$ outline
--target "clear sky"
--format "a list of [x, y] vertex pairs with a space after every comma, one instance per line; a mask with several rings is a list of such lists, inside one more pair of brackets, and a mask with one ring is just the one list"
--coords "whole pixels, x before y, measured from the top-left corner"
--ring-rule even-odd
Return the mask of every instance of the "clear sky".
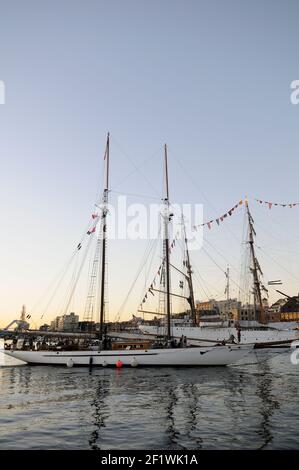
[[[168, 142], [171, 200], [180, 202], [203, 203], [205, 220], [222, 214], [245, 195], [278, 202], [299, 202], [298, 183], [299, 107], [290, 103], [290, 83], [299, 77], [298, 49], [299, 39], [299, 5], [297, 0], [238, 0], [179, 0], [33, 1], [0, 0], [0, 78], [6, 86], [6, 103], [0, 106], [0, 217], [0, 325], [18, 316], [23, 302], [29, 311], [64, 264], [80, 237], [92, 210], [97, 187], [102, 178], [102, 158], [107, 130], [111, 132], [111, 186], [121, 192], [161, 196], [163, 143]], [[284, 279], [283, 290], [291, 294], [299, 292], [299, 209], [265, 208], [252, 201], [251, 206], [256, 222], [261, 261], [267, 279]], [[112, 318], [118, 312], [137, 270], [145, 248], [144, 242], [113, 242], [109, 257], [109, 310]], [[242, 209], [221, 227], [205, 232], [205, 237], [218, 251], [204, 245], [224, 270], [227, 261], [238, 268], [243, 219]], [[194, 263], [202, 276], [208, 294], [220, 298], [224, 288], [224, 275], [202, 251], [194, 254]], [[135, 312], [141, 293], [140, 288], [132, 294], [124, 312], [124, 318]], [[196, 298], [205, 298], [205, 292], [196, 284]], [[50, 311], [47, 320], [60, 312]], [[271, 292], [272, 301], [278, 294]]]

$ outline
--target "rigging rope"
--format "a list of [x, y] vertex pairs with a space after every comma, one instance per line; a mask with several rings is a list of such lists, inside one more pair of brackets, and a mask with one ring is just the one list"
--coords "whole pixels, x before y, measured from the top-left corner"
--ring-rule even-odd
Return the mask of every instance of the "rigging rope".
[[140, 169], [144, 164], [145, 163], [154, 159], [160, 151], [160, 149], [155, 152], [152, 156], [144, 160], [140, 165], [136, 165], [135, 163], [129, 156], [121, 147], [114, 137], [110, 139], [116, 144], [116, 145], [120, 151], [126, 158], [131, 164], [134, 168], [135, 169], [124, 178], [116, 185], [113, 188], [113, 189], [118, 187], [131, 176], [138, 171], [152, 188], [156, 194], [160, 194], [159, 193], [152, 183], [147, 177]]
[[[143, 270], [149, 256], [154, 247], [157, 242], [157, 238], [149, 241], [148, 246], [140, 263], [139, 268], [135, 277], [127, 294], [122, 304], [121, 305], [119, 310], [115, 318], [115, 321], [118, 322], [125, 306], [137, 281], [138, 280], [140, 275]], [[159, 232], [159, 237], [160, 235], [160, 230]]]
[[90, 245], [93, 238], [93, 236], [91, 236], [86, 247], [79, 269], [72, 288], [71, 291], [69, 299], [67, 303], [64, 311], [64, 315], [66, 315], [68, 309], [70, 304], [76, 287], [81, 274], [82, 269], [85, 263], [85, 262]]
[[[226, 271], [220, 266], [208, 252], [203, 248], [203, 250], [206, 254], [213, 262], [221, 271], [224, 275], [226, 275]], [[230, 277], [230, 281], [238, 287], [238, 289], [239, 289], [243, 290], [239, 284]]]

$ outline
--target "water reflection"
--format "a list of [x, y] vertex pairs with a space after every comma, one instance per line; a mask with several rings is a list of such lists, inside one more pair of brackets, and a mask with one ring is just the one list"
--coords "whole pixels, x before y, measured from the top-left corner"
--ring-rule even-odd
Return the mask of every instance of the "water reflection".
[[101, 431], [105, 426], [105, 399], [109, 393], [109, 381], [105, 378], [100, 378], [96, 387], [95, 396], [91, 404], [93, 410], [92, 414], [92, 418], [94, 429], [91, 433], [89, 440], [89, 445], [92, 450], [100, 450], [101, 448], [98, 442], [100, 438]]
[[168, 394], [168, 403], [166, 407], [167, 422], [167, 426], [166, 430], [168, 438], [169, 438], [169, 442], [167, 446], [171, 448], [173, 443], [177, 442], [177, 438], [180, 432], [176, 430], [175, 419], [175, 408], [177, 404], [176, 390], [170, 385], [169, 387]]
[[[0, 448], [31, 448], [38, 440], [40, 448], [53, 448], [54, 439], [58, 448], [123, 449], [253, 449], [274, 448], [278, 446], [290, 446], [290, 439], [299, 444], [296, 410], [298, 406], [299, 376], [288, 361], [275, 361], [266, 360], [256, 365], [241, 368], [135, 369], [73, 369], [37, 366], [9, 367], [0, 370], [0, 424], [4, 424], [5, 433], [0, 431]], [[17, 425], [22, 421], [22, 431]], [[59, 428], [59, 438], [57, 441], [57, 428]]]
[[197, 423], [198, 417], [201, 411], [201, 409], [198, 398], [198, 389], [196, 384], [192, 383], [190, 384], [184, 384], [182, 388], [185, 394], [186, 400], [189, 404], [185, 412], [186, 426], [185, 434], [188, 441], [193, 441], [197, 444], [197, 448], [202, 448], [202, 439], [199, 435], [195, 437], [194, 433], [197, 428]]
[[[100, 449], [102, 437], [106, 434], [104, 428], [111, 429], [116, 416], [119, 412], [122, 422], [131, 418], [130, 409], [131, 407], [136, 415], [136, 424], [138, 429], [143, 422], [146, 427], [152, 428], [152, 432], [156, 434], [157, 440], [164, 449], [171, 448], [199, 449], [203, 447], [204, 439], [201, 434], [205, 434], [205, 426], [208, 419], [206, 414], [213, 412], [218, 420], [219, 409], [226, 421], [228, 415], [230, 421], [237, 423], [240, 411], [246, 409], [246, 400], [243, 394], [243, 389], [247, 384], [244, 374], [232, 369], [213, 369], [202, 372], [197, 369], [180, 370], [170, 369], [163, 372], [155, 372], [151, 370], [139, 370], [114, 370], [104, 377], [97, 377], [97, 383], [95, 396], [91, 403], [93, 428], [89, 440], [89, 444], [92, 449]], [[114, 396], [126, 394], [126, 406], [123, 406], [123, 402], [118, 403]], [[131, 428], [128, 432], [128, 440], [130, 436]], [[210, 403], [214, 392], [214, 400]], [[238, 406], [234, 406], [237, 400]], [[210, 404], [210, 408], [206, 407]]]
[[260, 427], [258, 433], [262, 438], [262, 442], [259, 449], [263, 449], [273, 440], [273, 436], [270, 422], [271, 418], [274, 414], [280, 407], [280, 403], [274, 397], [272, 393], [273, 388], [273, 374], [271, 373], [271, 369], [268, 362], [262, 362], [258, 367], [259, 373], [257, 383], [257, 395], [261, 400], [260, 414], [261, 418]]

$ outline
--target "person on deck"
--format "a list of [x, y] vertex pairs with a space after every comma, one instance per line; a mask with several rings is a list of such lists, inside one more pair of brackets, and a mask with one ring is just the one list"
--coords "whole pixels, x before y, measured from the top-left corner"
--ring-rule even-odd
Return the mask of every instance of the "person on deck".
[[236, 327], [237, 331], [237, 337], [239, 344], [241, 341], [241, 328], [239, 325]]

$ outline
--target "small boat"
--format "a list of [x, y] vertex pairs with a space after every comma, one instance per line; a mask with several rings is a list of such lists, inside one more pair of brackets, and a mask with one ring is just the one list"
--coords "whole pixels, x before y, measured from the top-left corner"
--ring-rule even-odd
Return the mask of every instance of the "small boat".
[[[130, 339], [126, 342], [118, 343], [107, 339], [105, 323], [106, 258], [107, 240], [107, 224], [109, 184], [109, 135], [108, 133], [105, 154], [105, 180], [101, 208], [101, 228], [97, 246], [101, 246], [100, 312], [99, 347], [79, 350], [61, 349], [51, 350], [46, 345], [38, 350], [34, 350], [33, 345], [26, 346], [26, 341], [21, 342], [23, 346], [21, 350], [17, 348], [18, 341], [15, 348], [5, 351], [7, 355], [26, 362], [30, 364], [71, 366], [130, 366], [134, 367], [139, 366], [226, 366], [240, 360], [253, 349], [253, 345], [230, 344], [199, 347], [191, 347], [186, 341], [178, 343], [173, 337], [171, 326], [170, 277], [170, 258], [168, 226], [170, 220], [169, 213], [169, 198], [168, 179], [167, 146], [164, 147], [164, 160], [166, 193], [164, 201], [165, 206], [164, 227], [164, 247], [166, 280], [165, 289], [166, 309], [165, 316], [167, 320], [167, 332], [162, 340], [135, 342]], [[190, 272], [189, 283], [192, 309], [194, 309], [194, 298]], [[100, 259], [97, 252], [96, 257]]]

